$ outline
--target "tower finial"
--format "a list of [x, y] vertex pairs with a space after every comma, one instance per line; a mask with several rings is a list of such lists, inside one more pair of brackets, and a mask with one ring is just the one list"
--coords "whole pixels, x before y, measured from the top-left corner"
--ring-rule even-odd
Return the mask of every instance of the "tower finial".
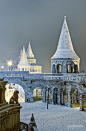
[[66, 16], [64, 16], [64, 20], [66, 20]]

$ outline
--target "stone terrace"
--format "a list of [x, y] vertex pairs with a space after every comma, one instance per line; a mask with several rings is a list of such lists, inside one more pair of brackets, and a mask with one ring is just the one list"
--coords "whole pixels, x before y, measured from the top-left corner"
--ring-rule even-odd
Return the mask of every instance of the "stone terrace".
[[44, 103], [40, 101], [39, 102], [29, 103], [21, 103], [22, 107], [21, 112], [21, 117], [20, 115], [21, 121], [22, 122], [24, 122], [28, 124], [30, 120], [32, 112], [33, 114], [34, 112], [34, 117], [39, 131], [86, 131], [86, 112], [80, 111], [79, 111], [78, 107], [77, 109], [63, 106], [57, 105], [49, 104], [49, 109], [47, 109], [47, 107], [46, 103]]

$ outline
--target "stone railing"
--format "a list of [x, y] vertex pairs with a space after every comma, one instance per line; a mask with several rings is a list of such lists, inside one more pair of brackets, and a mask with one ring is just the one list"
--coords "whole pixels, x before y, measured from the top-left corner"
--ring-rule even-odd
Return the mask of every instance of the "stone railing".
[[27, 71], [0, 71], [0, 78], [11, 77], [15, 77], [19, 78], [19, 77], [23, 79], [21, 80], [27, 80], [32, 79], [30, 80], [34, 79], [37, 80], [35, 79], [42, 80], [59, 80], [70, 81], [79, 82], [86, 83], [86, 73], [57, 73], [59, 74], [53, 73], [47, 73], [33, 74], [29, 74], [29, 72]]
[[65, 73], [61, 74], [45, 74], [44, 77], [45, 80], [58, 80], [69, 81], [78, 82], [81, 83], [79, 82], [86, 83], [86, 74], [84, 73], [78, 73], [80, 74], [76, 73], [77, 74], [73, 73]]
[[0, 78], [11, 77], [18, 77], [19, 78], [20, 77], [24, 79], [22, 80], [35, 79], [44, 79], [43, 75], [44, 77], [44, 74], [43, 73], [37, 74], [29, 74], [29, 72], [27, 71], [0, 71]]

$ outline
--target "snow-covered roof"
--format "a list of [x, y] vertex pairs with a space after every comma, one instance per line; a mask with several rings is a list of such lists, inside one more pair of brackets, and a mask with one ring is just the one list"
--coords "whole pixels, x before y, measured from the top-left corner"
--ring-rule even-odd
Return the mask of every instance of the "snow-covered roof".
[[64, 16], [64, 20], [61, 32], [58, 44], [57, 49], [55, 53], [51, 59], [62, 58], [76, 58], [80, 59], [75, 52], [73, 48], [73, 47], [70, 35], [67, 24], [66, 20], [66, 16]]
[[29, 64], [27, 58], [26, 52], [25, 51], [25, 47], [23, 45], [23, 50], [21, 52], [20, 56], [20, 60], [18, 66], [22, 66], [23, 65], [28, 66]]
[[30, 41], [27, 49], [27, 57], [30, 58], [34, 58], [34, 53], [33, 55], [32, 49], [30, 43]]

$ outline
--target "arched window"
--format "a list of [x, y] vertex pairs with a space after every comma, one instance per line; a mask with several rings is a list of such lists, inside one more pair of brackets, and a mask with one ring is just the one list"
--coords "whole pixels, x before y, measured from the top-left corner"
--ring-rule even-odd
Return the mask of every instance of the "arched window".
[[67, 66], [67, 73], [71, 73], [71, 65], [69, 63]]
[[62, 68], [60, 64], [58, 65], [57, 66], [57, 73], [61, 73], [62, 72]]
[[78, 73], [78, 65], [74, 65], [74, 73]]

